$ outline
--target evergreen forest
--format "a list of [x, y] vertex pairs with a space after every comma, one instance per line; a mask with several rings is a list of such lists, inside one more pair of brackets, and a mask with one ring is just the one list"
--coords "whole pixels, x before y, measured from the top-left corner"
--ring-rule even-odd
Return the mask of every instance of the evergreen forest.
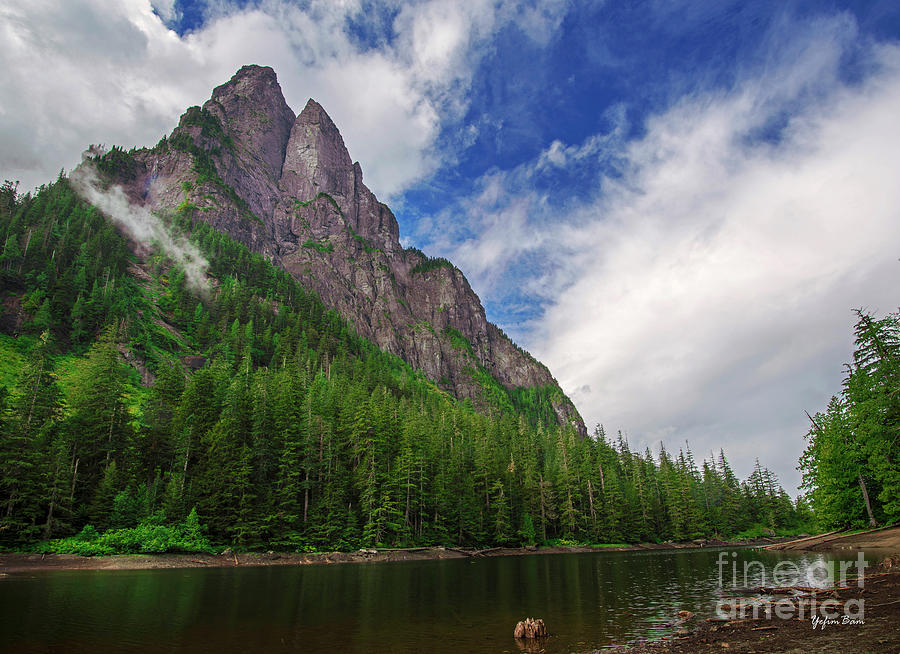
[[[93, 207], [80, 201], [63, 173], [56, 182], [22, 196], [8, 181], [0, 191], [0, 544], [5, 548], [92, 553], [217, 550], [225, 546], [305, 551], [344, 550], [376, 546], [456, 545], [461, 546], [656, 542], [810, 530], [812, 515], [803, 501], [794, 502], [759, 461], [748, 480], [737, 479], [723, 451], [696, 460], [690, 449], [632, 452], [626, 438], [597, 429], [584, 439], [570, 426], [557, 426], [544, 389], [506, 389], [487, 375], [477, 377], [485, 387], [484, 402], [458, 401], [401, 360], [357, 336], [347, 322], [278, 268], [203, 222], [196, 207], [186, 205], [165, 218], [173, 231], [187, 235], [209, 260], [210, 289], [195, 289], [164, 253], [138, 250]], [[864, 517], [856, 476], [866, 479], [874, 518], [881, 521], [900, 512], [895, 444], [898, 414], [897, 315], [879, 322], [860, 315], [859, 350], [844, 391], [814, 422], [804, 463], [816, 516], [828, 525]]]
[[824, 411], [811, 416], [806, 449], [800, 462], [804, 486], [820, 527], [830, 529], [884, 525], [900, 521], [900, 313], [892, 313], [880, 318], [858, 308], [854, 331], [855, 347], [851, 363], [846, 364], [841, 392], [832, 398]]

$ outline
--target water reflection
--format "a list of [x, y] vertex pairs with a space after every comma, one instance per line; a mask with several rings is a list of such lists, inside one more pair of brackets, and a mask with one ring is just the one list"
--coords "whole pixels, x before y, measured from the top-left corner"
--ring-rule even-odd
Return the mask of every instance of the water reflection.
[[[725, 572], [726, 588], [719, 588], [718, 550], [549, 555], [389, 564], [172, 570], [45, 572], [24, 576], [11, 575], [0, 583], [0, 648], [15, 651], [93, 652], [106, 650], [228, 652], [264, 651], [419, 652], [520, 652], [512, 634], [515, 623], [527, 617], [542, 617], [554, 636], [540, 645], [546, 653], [586, 650], [667, 634], [680, 609], [710, 616], [730, 583], [730, 566]], [[744, 550], [726, 559], [736, 565], [741, 584], [744, 561], [759, 560], [769, 575], [778, 561], [792, 560], [802, 572], [825, 559], [820, 555]], [[761, 577], [755, 565], [748, 585], [766, 585], [771, 579]]]

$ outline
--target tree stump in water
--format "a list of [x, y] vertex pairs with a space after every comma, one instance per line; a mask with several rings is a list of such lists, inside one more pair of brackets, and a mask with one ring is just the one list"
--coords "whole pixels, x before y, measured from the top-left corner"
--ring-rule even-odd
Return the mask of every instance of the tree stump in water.
[[542, 619], [535, 620], [531, 618], [526, 618], [526, 620], [518, 622], [514, 631], [514, 637], [517, 639], [525, 639], [544, 638], [550, 636]]

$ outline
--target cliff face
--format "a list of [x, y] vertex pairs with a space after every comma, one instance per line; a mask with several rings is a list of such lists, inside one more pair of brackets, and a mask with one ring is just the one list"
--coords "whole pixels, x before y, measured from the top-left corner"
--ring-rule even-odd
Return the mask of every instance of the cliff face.
[[365, 186], [360, 165], [352, 162], [338, 129], [321, 106], [312, 99], [296, 118], [286, 103], [271, 67], [245, 66], [227, 83], [217, 87], [202, 109], [189, 108], [170, 137], [154, 149], [137, 151], [138, 172], [128, 187], [133, 196], [156, 209], [191, 210], [215, 227], [279, 264], [357, 327], [358, 332], [385, 350], [398, 355], [457, 397], [480, 401], [488, 375], [507, 388], [542, 387], [549, 394], [558, 422], [574, 424], [583, 435], [584, 425], [574, 406], [563, 394], [547, 368], [517, 347], [486, 319], [484, 309], [462, 273], [446, 261], [428, 261], [421, 252], [400, 246], [398, 224], [392, 212]]

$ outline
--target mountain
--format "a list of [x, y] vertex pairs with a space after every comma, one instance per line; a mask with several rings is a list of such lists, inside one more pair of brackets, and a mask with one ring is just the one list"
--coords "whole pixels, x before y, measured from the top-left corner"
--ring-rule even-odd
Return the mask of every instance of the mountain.
[[[802, 529], [803, 513], [759, 464], [748, 482], [738, 483], [723, 454], [697, 468], [691, 452], [632, 453], [623, 437], [611, 442], [600, 427], [588, 438], [577, 437], [578, 415], [547, 372], [485, 321], [480, 302], [453, 264], [398, 247], [396, 220], [365, 187], [332, 122], [314, 102], [295, 120], [270, 69], [248, 68], [215, 92], [209, 104], [187, 110], [176, 130], [152, 149], [95, 151], [79, 169], [23, 196], [10, 181], [0, 186], [0, 545], [46, 552], [93, 554], [209, 551], [212, 545], [295, 551], [396, 547], [623, 542], [682, 539], [785, 526]], [[417, 371], [390, 348], [422, 366]]]
[[495, 325], [486, 320], [484, 308], [462, 272], [446, 259], [426, 257], [419, 249], [401, 247], [398, 224], [391, 210], [364, 185], [361, 165], [352, 161], [337, 126], [319, 104], [311, 98], [298, 116], [287, 106], [273, 69], [254, 65], [241, 68], [230, 81], [216, 88], [203, 107], [192, 107], [183, 114], [177, 127], [154, 148], [133, 151], [131, 163], [115, 172], [131, 199], [156, 211], [190, 212], [285, 270], [304, 286], [317, 292], [325, 304], [347, 318], [361, 335], [388, 352], [399, 356], [453, 395], [486, 407], [488, 394], [533, 394], [553, 408], [547, 415], [559, 424], [573, 424], [582, 435], [586, 433], [583, 421], [546, 367], [516, 345]]

